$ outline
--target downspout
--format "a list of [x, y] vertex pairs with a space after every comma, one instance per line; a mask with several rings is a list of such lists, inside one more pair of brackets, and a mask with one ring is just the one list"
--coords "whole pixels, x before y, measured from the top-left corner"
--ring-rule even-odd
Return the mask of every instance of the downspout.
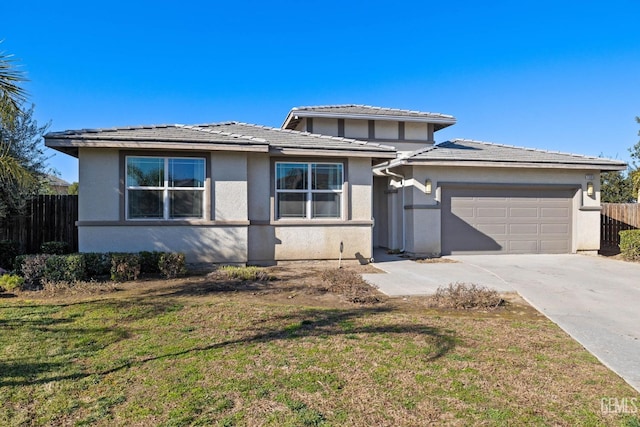
[[402, 214], [401, 212], [402, 230], [402, 248], [400, 249], [401, 253], [405, 251], [406, 241], [406, 237], [405, 204], [405, 178], [403, 175], [392, 172], [387, 168], [382, 171], [384, 175], [393, 177], [401, 179], [402, 194], [401, 199], [401, 206]]

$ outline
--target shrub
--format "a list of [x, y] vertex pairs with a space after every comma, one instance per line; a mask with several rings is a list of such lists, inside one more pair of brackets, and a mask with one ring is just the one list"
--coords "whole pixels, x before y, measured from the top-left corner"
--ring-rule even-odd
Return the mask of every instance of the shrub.
[[271, 278], [265, 270], [261, 268], [253, 266], [247, 266], [243, 267], [237, 266], [223, 266], [218, 269], [228, 278], [231, 279], [237, 279], [247, 281], [267, 281], [271, 279]]
[[626, 260], [633, 261], [640, 261], [640, 230], [627, 230], [619, 232], [620, 238], [620, 245], [619, 245], [622, 257]]
[[163, 252], [152, 251], [154, 252], [145, 251], [141, 251], [139, 254], [140, 258], [141, 270], [142, 273], [161, 273], [160, 267], [161, 257], [163, 256]]
[[327, 269], [322, 272], [320, 276], [322, 280], [327, 286], [322, 289], [325, 291], [342, 295], [349, 301], [353, 303], [366, 304], [375, 304], [384, 302], [384, 298], [356, 272], [348, 269]]
[[6, 270], [12, 269], [13, 264], [16, 257], [19, 253], [19, 243], [15, 241], [9, 240], [2, 240], [0, 243], [0, 267]]
[[184, 253], [161, 253], [159, 257], [158, 268], [163, 277], [168, 278], [173, 278], [186, 274], [185, 257]]
[[0, 276], [0, 291], [8, 291], [10, 292], [16, 289], [20, 289], [24, 283], [24, 279], [18, 275], [8, 274]]
[[46, 260], [43, 278], [51, 282], [67, 282], [71, 283], [84, 280], [86, 276], [85, 260], [83, 254], [72, 254], [70, 255], [52, 255]]
[[504, 300], [500, 296], [496, 290], [491, 289], [473, 284], [459, 283], [454, 284], [450, 284], [446, 287], [440, 287], [436, 290], [436, 294], [431, 297], [429, 305], [433, 307], [457, 309], [494, 309], [503, 304]]
[[116, 281], [121, 281], [136, 280], [141, 272], [140, 262], [140, 257], [138, 254], [126, 253], [111, 253], [111, 280]]
[[82, 255], [84, 258], [86, 272], [86, 276], [91, 279], [96, 278], [102, 276], [109, 276], [111, 271], [111, 258], [110, 254], [106, 253], [83, 253]]
[[29, 256], [27, 255], [19, 255], [15, 257], [13, 265], [13, 271], [20, 275], [22, 274], [22, 264], [23, 266], [25, 259]]
[[28, 289], [35, 289], [41, 287], [41, 280], [44, 276], [47, 259], [52, 255], [42, 254], [37, 255], [27, 255], [24, 260], [21, 266], [22, 277], [24, 278], [24, 286]]
[[70, 246], [67, 242], [55, 241], [51, 241], [42, 243], [40, 248], [40, 252], [44, 254], [61, 255], [67, 254], [71, 252]]

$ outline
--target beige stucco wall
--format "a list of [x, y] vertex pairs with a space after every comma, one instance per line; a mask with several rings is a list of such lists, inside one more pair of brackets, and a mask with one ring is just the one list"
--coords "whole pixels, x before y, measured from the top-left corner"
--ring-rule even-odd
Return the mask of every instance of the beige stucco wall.
[[80, 148], [79, 153], [79, 221], [87, 220], [100, 221], [108, 220], [115, 221], [119, 219], [119, 199], [120, 195], [119, 184], [119, 154], [117, 149]]
[[390, 139], [399, 140], [399, 127], [397, 121], [389, 121], [375, 120], [374, 124], [375, 134], [375, 139]]
[[[572, 251], [596, 251], [600, 246], [600, 214], [597, 209], [599, 205], [599, 171], [584, 170], [527, 169], [505, 168], [438, 167], [416, 166], [403, 168], [400, 172], [406, 176], [404, 208], [398, 197], [393, 194], [389, 202], [396, 215], [404, 215], [406, 231], [405, 251], [422, 254], [439, 254], [441, 249], [441, 211], [439, 207], [441, 199], [441, 183], [462, 183], [477, 184], [481, 183], [512, 184], [546, 184], [551, 186], [559, 184], [577, 186], [581, 188], [574, 197], [572, 215]], [[401, 223], [390, 222], [389, 236], [401, 234]], [[588, 180], [594, 183], [596, 192], [594, 197], [586, 196], [586, 188]], [[433, 191], [431, 195], [424, 194], [424, 183], [428, 177], [432, 182]], [[593, 175], [593, 180], [587, 179], [586, 175]]]
[[352, 158], [345, 161], [346, 180], [343, 203], [343, 218], [335, 221], [302, 221], [295, 224], [280, 222], [273, 219], [272, 172], [272, 161], [267, 153], [223, 152], [210, 152], [210, 199], [211, 217], [193, 224], [173, 225], [168, 221], [145, 221], [138, 225], [120, 218], [122, 198], [120, 194], [120, 155], [118, 150], [102, 149], [80, 149], [80, 199], [79, 244], [81, 252], [104, 252], [108, 251], [133, 252], [148, 250], [185, 252], [188, 262], [215, 262], [219, 263], [270, 262], [277, 260], [338, 258], [340, 242], [344, 242], [344, 258], [371, 258], [372, 179], [370, 158]]
[[349, 138], [362, 139], [367, 139], [369, 134], [368, 121], [366, 120], [361, 120], [345, 119], [345, 137]]
[[211, 158], [212, 205], [213, 220], [218, 221], [235, 221], [248, 220], [247, 169], [247, 153], [243, 152], [213, 152]]
[[343, 219], [339, 220], [278, 220], [273, 218], [273, 198], [271, 194], [271, 160], [266, 156], [253, 154], [249, 158], [249, 216], [251, 223], [248, 233], [248, 258], [250, 263], [267, 264], [273, 261], [309, 259], [335, 259], [339, 257], [340, 242], [343, 242], [343, 258], [371, 258], [372, 236], [372, 185], [371, 160], [366, 158], [349, 158], [346, 164], [346, 183], [344, 193]]
[[338, 134], [338, 119], [322, 118], [317, 117], [313, 119], [313, 133], [318, 134], [337, 136]]
[[405, 122], [405, 139], [410, 140], [422, 140], [426, 141], [430, 139], [429, 130], [429, 124], [427, 123], [409, 122]]
[[343, 242], [343, 259], [371, 259], [372, 240], [371, 225], [350, 226], [346, 225], [332, 226], [302, 226], [277, 226], [273, 227], [274, 236], [276, 240], [275, 251], [275, 260], [323, 259], [338, 259], [340, 255], [340, 243]]
[[186, 255], [187, 262], [236, 263], [245, 263], [247, 259], [247, 226], [230, 227], [200, 226], [194, 227], [180, 226], [84, 226], [79, 228], [80, 252], [124, 252], [157, 251], [182, 252]]
[[351, 201], [348, 219], [355, 220], [372, 220], [372, 193], [373, 177], [371, 169], [371, 160], [368, 158], [350, 158], [348, 162], [348, 189]]

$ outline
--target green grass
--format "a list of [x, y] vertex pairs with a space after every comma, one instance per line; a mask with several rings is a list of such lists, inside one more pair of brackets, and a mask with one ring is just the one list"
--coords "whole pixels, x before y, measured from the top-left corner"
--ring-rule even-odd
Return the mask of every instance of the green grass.
[[294, 426], [468, 424], [501, 425], [637, 425], [634, 417], [599, 413], [601, 397], [638, 397], [636, 393], [547, 320], [488, 317], [479, 322], [472, 314], [464, 316], [400, 310], [391, 306], [336, 308], [300, 306], [233, 293], [162, 295], [141, 291], [67, 301], [0, 300], [0, 425], [126, 425], [130, 426], [235, 425]]

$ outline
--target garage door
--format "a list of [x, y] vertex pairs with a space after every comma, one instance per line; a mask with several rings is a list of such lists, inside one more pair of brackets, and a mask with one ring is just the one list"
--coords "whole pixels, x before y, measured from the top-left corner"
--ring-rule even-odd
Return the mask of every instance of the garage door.
[[443, 189], [442, 208], [442, 254], [481, 253], [566, 253], [571, 252], [571, 216], [572, 196], [576, 190], [504, 188], [444, 188]]

